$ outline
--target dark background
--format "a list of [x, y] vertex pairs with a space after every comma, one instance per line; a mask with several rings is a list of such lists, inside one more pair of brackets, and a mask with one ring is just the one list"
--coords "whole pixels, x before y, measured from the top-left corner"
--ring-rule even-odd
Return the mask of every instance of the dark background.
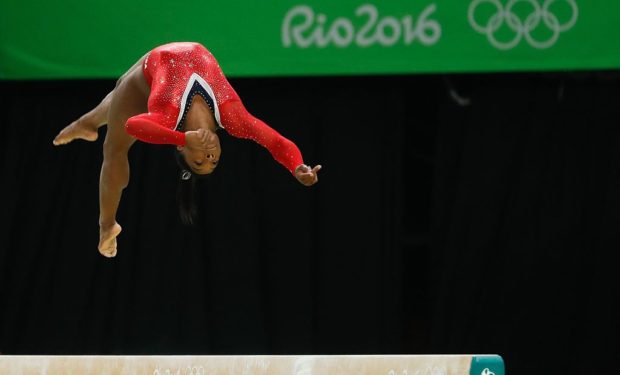
[[615, 255], [620, 249], [620, 110], [619, 75], [615, 72], [242, 79], [230, 80], [251, 112], [297, 143], [309, 164], [323, 164], [318, 185], [304, 188], [259, 145], [221, 133], [223, 152], [219, 169], [201, 185], [200, 220], [195, 227], [183, 227], [174, 206], [177, 172], [170, 147], [136, 143], [130, 154], [132, 179], [123, 197], [117, 220], [123, 226], [117, 258], [107, 259], [98, 254], [98, 180], [105, 127], [95, 143], [80, 141], [59, 148], [51, 145], [57, 131], [96, 105], [114, 85], [114, 80], [76, 81], [0, 82], [0, 179], [0, 353], [11, 354], [500, 354], [509, 373], [588, 373], [611, 369], [618, 359], [620, 277]]

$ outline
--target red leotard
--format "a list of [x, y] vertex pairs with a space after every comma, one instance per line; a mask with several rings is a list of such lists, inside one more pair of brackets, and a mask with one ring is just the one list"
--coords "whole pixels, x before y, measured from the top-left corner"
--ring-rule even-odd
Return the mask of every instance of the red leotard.
[[153, 49], [144, 60], [143, 71], [151, 90], [148, 100], [148, 113], [140, 114], [129, 118], [125, 126], [128, 133], [144, 142], [162, 144], [185, 145], [184, 121], [194, 96], [201, 95], [208, 104], [218, 125], [235, 137], [251, 139], [268, 149], [274, 158], [283, 165], [292, 173], [303, 161], [301, 154], [296, 145], [260, 120], [248, 113], [237, 94], [228, 82], [213, 55], [202, 45], [195, 43], [171, 43]]

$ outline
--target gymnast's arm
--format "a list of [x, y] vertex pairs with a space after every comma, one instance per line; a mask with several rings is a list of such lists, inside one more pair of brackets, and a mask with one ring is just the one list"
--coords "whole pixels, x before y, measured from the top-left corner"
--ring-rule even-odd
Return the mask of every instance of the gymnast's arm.
[[301, 183], [306, 186], [310, 186], [318, 182], [318, 172], [321, 168], [320, 164], [312, 168], [304, 164], [301, 153], [297, 146], [291, 141], [281, 135], [262, 121], [251, 115], [245, 108], [241, 101], [237, 100], [233, 100], [220, 105], [220, 112], [222, 124], [227, 132], [236, 137], [241, 138], [250, 139], [263, 146], [270, 152], [274, 159], [290, 171], [297, 179]]
[[160, 124], [164, 122], [162, 114], [154, 113], [144, 113], [132, 117], [128, 119], [125, 125], [126, 132], [136, 138], [144, 142], [155, 144], [167, 144], [205, 150], [207, 146], [207, 132], [202, 129], [191, 131], [181, 132], [173, 130]]

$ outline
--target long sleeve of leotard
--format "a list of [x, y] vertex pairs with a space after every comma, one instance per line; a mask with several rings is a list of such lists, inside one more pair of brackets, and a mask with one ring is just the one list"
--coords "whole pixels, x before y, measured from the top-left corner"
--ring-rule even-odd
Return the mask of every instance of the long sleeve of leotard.
[[294, 143], [281, 135], [262, 121], [249, 114], [239, 99], [227, 102], [220, 106], [220, 111], [221, 121], [224, 128], [231, 135], [239, 138], [250, 139], [266, 148], [271, 154], [273, 158], [294, 174], [296, 167], [303, 163], [303, 159], [300, 151]]
[[125, 126], [127, 133], [142, 141], [157, 144], [169, 144], [181, 146], [185, 146], [185, 133], [173, 130], [163, 125], [164, 121], [164, 115], [156, 113], [144, 113], [132, 117], [128, 119]]

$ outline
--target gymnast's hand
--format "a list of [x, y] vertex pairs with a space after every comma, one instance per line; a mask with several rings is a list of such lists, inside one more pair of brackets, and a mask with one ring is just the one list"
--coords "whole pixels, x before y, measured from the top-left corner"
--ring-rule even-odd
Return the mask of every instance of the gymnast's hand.
[[300, 164], [295, 170], [295, 176], [299, 182], [306, 186], [310, 186], [318, 182], [318, 172], [322, 167], [320, 164], [312, 168], [304, 164]]
[[206, 151], [214, 147], [213, 140], [213, 134], [205, 129], [200, 128], [200, 129], [193, 131], [185, 131], [186, 143], [186, 147], [195, 150], [199, 150]]

